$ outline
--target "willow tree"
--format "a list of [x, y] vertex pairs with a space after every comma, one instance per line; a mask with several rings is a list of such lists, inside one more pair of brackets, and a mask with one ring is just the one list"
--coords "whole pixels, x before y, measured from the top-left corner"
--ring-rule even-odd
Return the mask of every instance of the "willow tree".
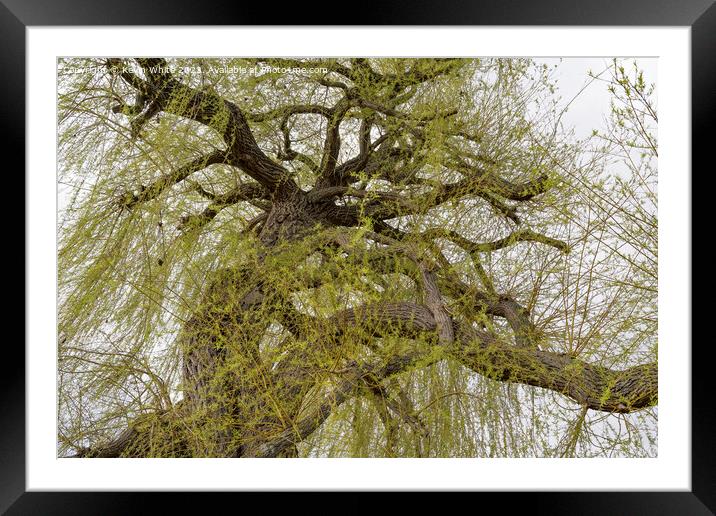
[[599, 199], [611, 194], [609, 153], [591, 141], [579, 141], [561, 124], [551, 67], [517, 59], [61, 59], [58, 65], [58, 149], [61, 208], [59, 224], [59, 455], [87, 457], [489, 456], [654, 455], [657, 379], [655, 326], [641, 324], [655, 307], [642, 280], [633, 280], [630, 255]]

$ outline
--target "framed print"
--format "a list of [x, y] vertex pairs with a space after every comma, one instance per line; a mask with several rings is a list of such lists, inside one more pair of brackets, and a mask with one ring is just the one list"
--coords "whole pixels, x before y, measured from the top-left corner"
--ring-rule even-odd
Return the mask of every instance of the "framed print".
[[11, 362], [25, 364], [25, 375], [6, 376], [3, 446], [4, 506], [10, 513], [127, 511], [142, 491], [164, 491], [163, 500], [183, 491], [379, 490], [532, 491], [522, 499], [539, 498], [550, 513], [704, 513], [715, 508], [707, 350], [691, 333], [691, 162], [705, 151], [713, 94], [713, 32], [716, 10], [709, 2], [693, 2], [676, 10], [637, 2], [586, 7], [553, 2], [514, 4], [509, 10], [453, 4], [383, 8], [374, 20], [361, 10], [347, 27], [319, 18], [302, 27], [289, 10], [269, 14], [267, 5], [227, 20], [225, 7], [173, 3], [170, 10], [130, 4], [4, 2], [4, 98], [27, 100], [8, 103], [5, 141], [26, 149], [26, 351]]

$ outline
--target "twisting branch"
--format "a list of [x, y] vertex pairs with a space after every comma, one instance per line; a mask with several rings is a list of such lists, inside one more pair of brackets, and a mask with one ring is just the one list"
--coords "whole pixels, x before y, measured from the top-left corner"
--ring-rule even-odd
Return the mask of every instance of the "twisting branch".
[[201, 213], [188, 215], [183, 216], [178, 227], [179, 230], [196, 229], [204, 226], [210, 222], [224, 209], [240, 202], [245, 201], [262, 210], [267, 211], [271, 210], [270, 196], [263, 186], [258, 183], [253, 182], [243, 184], [222, 195], [215, 195], [204, 190], [200, 185], [196, 184], [192, 185], [194, 190], [213, 201], [210, 205], [205, 208]]
[[264, 212], [255, 217], [248, 222], [242, 233], [245, 234], [249, 233], [255, 230], [257, 233], [262, 225], [261, 224], [265, 222], [268, 217], [268, 212]]
[[171, 172], [163, 175], [147, 187], [142, 187], [138, 193], [129, 192], [123, 195], [119, 200], [120, 205], [126, 208], [132, 208], [139, 204], [155, 199], [168, 188], [182, 181], [194, 173], [214, 164], [226, 163], [227, 157], [226, 152], [217, 150], [197, 158], [191, 161]]
[[[442, 343], [450, 342], [455, 338], [450, 317], [441, 289], [445, 294], [459, 300], [463, 307], [471, 302], [473, 310], [506, 319], [513, 331], [516, 345], [523, 348], [538, 349], [540, 333], [530, 319], [529, 311], [508, 295], [498, 294], [493, 287], [486, 292], [478, 291], [462, 282], [450, 269], [449, 264], [434, 263], [426, 258], [424, 253], [420, 257], [409, 243], [396, 239], [395, 236], [405, 240], [407, 235], [388, 235], [368, 231], [365, 237], [388, 246], [382, 249], [361, 250], [344, 247], [344, 251], [348, 252], [348, 260], [370, 265], [372, 269], [379, 273], [391, 273], [399, 271], [412, 279], [418, 285], [422, 285], [426, 304], [439, 324], [438, 333]], [[327, 277], [319, 274], [320, 282], [316, 282], [312, 277], [308, 276], [301, 279], [306, 286], [317, 287]], [[333, 273], [329, 266], [323, 272]], [[432, 251], [442, 258], [438, 249]]]
[[381, 137], [373, 144], [371, 144], [370, 137], [372, 122], [372, 117], [362, 118], [358, 136], [359, 140], [359, 154], [341, 165], [335, 168], [329, 177], [324, 177], [319, 179], [316, 184], [316, 189], [320, 189], [324, 185], [343, 185], [343, 179], [346, 175], [363, 168], [367, 165], [369, 159], [373, 149], [387, 139], [387, 137]]
[[[366, 145], [370, 137], [369, 120], [363, 119], [361, 123], [361, 142], [359, 154], [345, 162], [337, 166], [332, 178], [324, 182], [329, 185], [345, 186], [357, 180], [355, 173], [362, 171], [369, 175], [374, 173], [380, 168], [388, 168], [395, 165], [398, 161], [397, 157], [398, 149], [391, 148], [395, 140], [395, 134], [387, 132], [368, 145]], [[315, 189], [319, 189], [326, 185], [317, 184]]]
[[438, 288], [435, 276], [432, 270], [431, 271], [425, 260], [417, 264], [421, 274], [425, 296], [425, 303], [431, 311], [436, 322], [437, 330], [440, 342], [444, 345], [451, 343], [454, 339], [454, 333], [451, 318], [445, 306], [445, 303]]
[[341, 144], [340, 137], [340, 125], [349, 109], [353, 106], [354, 102], [347, 94], [330, 110], [330, 114], [321, 162], [318, 175], [317, 184], [324, 182], [328, 178], [332, 177], [336, 167]]
[[[423, 440], [430, 438], [430, 432], [414, 408], [411, 401], [394, 377], [384, 384], [373, 377], [369, 376], [364, 379], [365, 386], [371, 395], [386, 431], [388, 453], [392, 456], [393, 452], [393, 440], [395, 433], [398, 429], [398, 424], [392, 416], [393, 414], [411, 427], [417, 438], [417, 457], [424, 457]], [[396, 391], [395, 395], [389, 392], [389, 387], [391, 391]]]
[[279, 159], [286, 161], [298, 160], [308, 166], [310, 170], [317, 174], [319, 173], [319, 166], [308, 156], [293, 149], [292, 146], [289, 123], [288, 125], [291, 114], [287, 112], [282, 119], [280, 127], [283, 135], [283, 151], [279, 151], [278, 154]]
[[517, 201], [526, 201], [531, 199], [540, 194], [547, 192], [552, 186], [549, 175], [545, 173], [541, 174], [537, 178], [519, 183], [514, 183], [503, 178], [496, 174], [491, 170], [479, 167], [472, 166], [463, 159], [453, 155], [449, 161], [449, 165], [456, 170], [464, 174], [467, 178], [480, 180], [482, 184], [495, 194], [506, 199]]
[[[235, 104], [208, 90], [199, 90], [183, 84], [173, 76], [165, 60], [160, 58], [136, 58], [148, 80], [143, 79], [127, 69], [123, 69], [119, 75], [131, 86], [147, 96], [163, 111], [194, 120], [219, 132], [227, 145], [227, 163], [240, 168], [270, 191], [274, 192], [280, 188], [288, 195], [299, 190], [291, 178], [287, 170], [267, 157], [257, 144], [241, 109]], [[115, 61], [108, 61], [109, 70], [114, 70]]]
[[249, 113], [246, 115], [246, 119], [251, 122], [260, 122], [288, 117], [298, 114], [319, 114], [330, 120], [332, 114], [330, 109], [320, 105], [314, 104], [299, 104], [297, 105], [290, 105], [281, 107], [262, 113]]
[[[520, 347], [533, 348], [538, 348], [536, 340], [539, 333], [530, 319], [528, 310], [509, 296], [500, 295], [496, 292], [492, 281], [484, 270], [479, 253], [501, 249], [520, 241], [532, 241], [546, 244], [556, 248], [565, 253], [570, 251], [569, 246], [563, 242], [529, 230], [519, 230], [504, 238], [493, 242], [483, 243], [476, 243], [471, 241], [454, 231], [441, 228], [432, 228], [421, 233], [420, 237], [430, 239], [443, 238], [451, 241], [468, 252], [473, 262], [477, 273], [487, 290], [486, 294], [474, 294], [480, 305], [490, 314], [505, 318], [514, 332], [516, 344]], [[448, 287], [456, 294], [455, 288], [461, 295], [470, 292], [470, 288], [453, 275], [449, 275]]]
[[403, 254], [414, 262], [420, 274], [426, 304], [431, 311], [436, 323], [438, 336], [442, 345], [449, 345], [454, 339], [454, 335], [451, 318], [447, 310], [434, 273], [435, 264], [425, 257], [419, 257], [409, 244], [401, 242], [377, 233], [368, 232], [367, 236], [375, 241], [389, 245], [389, 250], [394, 252]]
[[[455, 345], [445, 347], [446, 351], [472, 370], [494, 380], [532, 385], [559, 392], [594, 410], [622, 413], [632, 412], [656, 404], [658, 395], [657, 382], [657, 364], [653, 363], [636, 366], [621, 371], [590, 364], [567, 354], [521, 348], [510, 345], [483, 331], [453, 320], [455, 330]], [[406, 338], [413, 338], [422, 334], [437, 334], [437, 324], [430, 309], [426, 306], [405, 302], [401, 303], [368, 305], [346, 310], [333, 316], [332, 320], [340, 328], [348, 324], [367, 324], [379, 334], [397, 334]]]
[[516, 213], [516, 208], [505, 204], [490, 188], [482, 178], [467, 178], [457, 182], [445, 185], [436, 185], [431, 191], [422, 195], [420, 204], [412, 202], [407, 198], [392, 199], [388, 201], [378, 199], [366, 204], [364, 208], [366, 215], [383, 220], [409, 215], [424, 214], [430, 210], [450, 201], [458, 200], [473, 195], [483, 198], [489, 202], [496, 210], [519, 224], [520, 220]]
[[565, 253], [570, 253], [570, 246], [564, 242], [527, 229], [516, 230], [506, 237], [492, 242], [479, 243], [473, 242], [454, 231], [441, 228], [433, 228], [423, 232], [422, 236], [433, 239], [438, 238], [443, 238], [449, 240], [469, 252], [487, 252], [499, 250], [513, 245], [519, 242], [536, 242], [551, 246]]
[[[289, 428], [265, 442], [245, 451], [244, 457], [276, 457], [292, 446], [303, 441], [317, 429], [330, 415], [333, 410], [364, 388], [366, 381], [379, 382], [403, 371], [428, 358], [428, 352], [423, 352], [412, 351], [399, 355], [392, 356], [386, 365], [369, 363], [361, 364], [355, 362], [348, 367], [337, 387], [327, 394], [319, 406]], [[439, 360], [433, 357], [432, 361]]]

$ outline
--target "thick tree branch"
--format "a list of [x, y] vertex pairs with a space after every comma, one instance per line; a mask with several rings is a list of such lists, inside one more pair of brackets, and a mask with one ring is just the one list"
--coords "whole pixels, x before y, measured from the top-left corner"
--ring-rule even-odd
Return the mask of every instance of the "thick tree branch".
[[347, 94], [330, 110], [330, 114], [323, 151], [322, 158], [316, 183], [320, 184], [326, 181], [333, 176], [337, 163], [338, 155], [341, 146], [340, 133], [340, 125], [349, 109], [353, 106], [353, 101]]
[[142, 187], [138, 193], [129, 192], [123, 195], [119, 200], [119, 204], [123, 207], [132, 208], [139, 204], [155, 199], [168, 188], [182, 181], [194, 173], [214, 164], [218, 164], [225, 163], [227, 159], [226, 152], [217, 150], [213, 152], [199, 157], [191, 161], [171, 172], [163, 175], [148, 186]]
[[293, 149], [292, 144], [289, 123], [288, 124], [291, 114], [285, 114], [281, 122], [281, 131], [283, 135], [283, 150], [278, 152], [279, 159], [286, 161], [298, 160], [308, 167], [313, 173], [318, 174], [319, 172], [319, 165], [315, 163], [313, 159], [306, 155]]
[[242, 184], [224, 194], [216, 195], [206, 191], [198, 184], [192, 184], [193, 189], [208, 199], [212, 200], [212, 203], [204, 209], [201, 213], [182, 216], [178, 229], [183, 230], [200, 228], [211, 222], [223, 209], [243, 201], [249, 202], [254, 206], [265, 211], [270, 210], [271, 206], [269, 194], [263, 186], [256, 182], [252, 182]]
[[[593, 410], [621, 413], [633, 412], [656, 404], [658, 395], [658, 371], [655, 363], [641, 365], [622, 370], [614, 370], [584, 362], [570, 355], [513, 347], [474, 327], [452, 321], [456, 329], [454, 342], [440, 345], [448, 354], [470, 369], [488, 378], [498, 381], [526, 384], [556, 391]], [[249, 446], [243, 450], [242, 456], [268, 457], [277, 456], [312, 434], [327, 418], [335, 408], [357, 393], [368, 382], [374, 384], [424, 362], [428, 356], [431, 363], [443, 357], [429, 352], [410, 351], [406, 353], [392, 356], [385, 365], [351, 365], [338, 385], [312, 412], [276, 436]], [[331, 317], [331, 322], [339, 331], [358, 326], [368, 325], [376, 336], [393, 335], [411, 338], [433, 334], [437, 337], [438, 324], [428, 306], [405, 302], [368, 305], [342, 311]], [[76, 457], [117, 457], [139, 436], [134, 424], [111, 442], [92, 449], [79, 451]]]
[[433, 228], [423, 232], [422, 235], [430, 239], [441, 238], [449, 240], [465, 250], [469, 252], [487, 252], [499, 250], [513, 245], [519, 242], [536, 242], [551, 246], [565, 253], [569, 253], [570, 249], [569, 245], [564, 242], [527, 229], [516, 230], [506, 237], [492, 242], [479, 243], [473, 242], [454, 231], [441, 228]]
[[474, 195], [485, 199], [499, 212], [511, 219], [516, 223], [521, 223], [516, 213], [516, 208], [507, 205], [494, 193], [482, 178], [467, 178], [457, 182], [445, 185], [437, 185], [430, 191], [420, 196], [420, 203], [408, 198], [403, 198], [387, 200], [380, 199], [367, 203], [363, 210], [367, 215], [381, 220], [385, 220], [410, 215], [425, 214], [431, 209], [435, 208], [447, 202], [457, 200]]
[[[512, 346], [468, 325], [452, 321], [456, 331], [455, 345], [446, 347], [447, 351], [462, 363], [474, 371], [494, 380], [525, 384], [540, 387], [561, 393], [594, 410], [622, 413], [629, 412], [655, 405], [657, 400], [657, 364], [653, 363], [632, 367], [622, 371], [609, 369], [582, 361], [570, 355]], [[347, 324], [369, 324], [379, 335], [396, 334], [409, 338], [428, 333], [436, 334], [437, 324], [429, 307], [408, 302], [402, 303], [369, 305], [347, 310], [331, 317], [335, 324], [340, 328]]]
[[462, 173], [469, 179], [474, 180], [479, 180], [483, 186], [495, 194], [506, 199], [517, 201], [526, 201], [531, 199], [537, 195], [547, 192], [552, 186], [549, 175], [545, 173], [539, 175], [537, 178], [519, 183], [514, 183], [501, 177], [491, 170], [478, 167], [472, 166], [459, 157], [453, 156], [449, 161], [449, 166]]
[[266, 156], [256, 142], [243, 113], [237, 105], [207, 90], [197, 90], [182, 83], [173, 77], [164, 59], [154, 58], [138, 58], [137, 61], [145, 73], [147, 80], [142, 79], [132, 72], [124, 70], [120, 75], [129, 85], [146, 95], [163, 111], [194, 120], [219, 132], [227, 145], [227, 154], [229, 163], [239, 167], [271, 192], [276, 191], [280, 187], [288, 193], [295, 192], [298, 188], [284, 168]]
[[[516, 348], [502, 343], [485, 333], [463, 325], [455, 325], [458, 329], [456, 344], [445, 348], [451, 356], [473, 371], [493, 380], [525, 384], [540, 387], [558, 392], [593, 410], [621, 413], [636, 411], [656, 404], [658, 375], [656, 364], [645, 364], [620, 371], [593, 365], [564, 354]], [[352, 396], [369, 377], [384, 379], [417, 363], [426, 354], [413, 353], [393, 357], [388, 365], [380, 369], [373, 367], [356, 367], [326, 398], [317, 409], [278, 436], [250, 451], [249, 456], [274, 457], [288, 447], [305, 439], [323, 423], [334, 409]], [[399, 303], [368, 306], [347, 310], [332, 318], [337, 325], [368, 324], [379, 333], [397, 333], [409, 337], [428, 332], [436, 332], [438, 326], [429, 308], [411, 303]]]
[[85, 448], [78, 451], [79, 452], [71, 458], [113, 458], [120, 457], [124, 450], [128, 448], [139, 435], [134, 425], [131, 425], [112, 440], [106, 443], [90, 448]]
[[427, 353], [414, 351], [392, 357], [387, 364], [362, 364], [354, 363], [348, 367], [337, 387], [327, 394], [319, 406], [292, 426], [269, 440], [259, 444], [245, 452], [245, 457], [276, 457], [292, 446], [303, 441], [315, 431], [330, 415], [332, 411], [364, 388], [367, 381], [372, 383], [382, 381], [409, 368], [426, 359]]
[[246, 115], [247, 120], [251, 122], [260, 122], [288, 117], [298, 114], [318, 114], [323, 116], [327, 119], [331, 118], [332, 113], [330, 109], [317, 104], [298, 104], [279, 107], [263, 113], [250, 113]]

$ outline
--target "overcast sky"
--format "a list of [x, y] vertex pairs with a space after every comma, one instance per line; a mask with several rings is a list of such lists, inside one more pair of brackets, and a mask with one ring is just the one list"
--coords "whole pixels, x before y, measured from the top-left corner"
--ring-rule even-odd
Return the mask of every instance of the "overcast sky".
[[[577, 137], [581, 138], [589, 136], [593, 129], [603, 128], [603, 118], [609, 114], [610, 95], [604, 82], [594, 81], [572, 101], [562, 120], [566, 127], [573, 126]], [[562, 105], [569, 103], [591, 79], [587, 76], [589, 70], [597, 74], [605, 70], [610, 63], [612, 58], [536, 58], [535, 61], [550, 65], [559, 64], [554, 73], [558, 82], [559, 94], [562, 98]], [[657, 58], [635, 58], [639, 67], [644, 71], [644, 78], [647, 84], [657, 83]], [[631, 63], [634, 59], [629, 58], [626, 62]]]

